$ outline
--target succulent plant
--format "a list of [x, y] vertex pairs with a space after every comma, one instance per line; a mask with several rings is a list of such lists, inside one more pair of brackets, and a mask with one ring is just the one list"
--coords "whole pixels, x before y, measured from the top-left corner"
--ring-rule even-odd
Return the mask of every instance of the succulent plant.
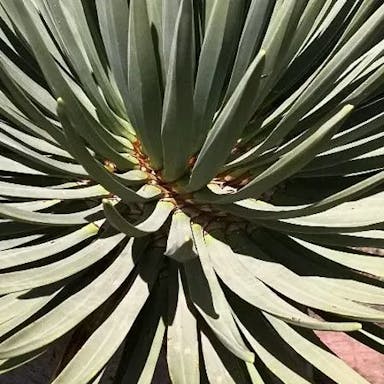
[[165, 353], [172, 383], [310, 383], [313, 379], [305, 368], [305, 361], [339, 384], [368, 383], [320, 343], [316, 331], [342, 331], [381, 352], [384, 340], [379, 323], [384, 321], [384, 259], [370, 253], [370, 248], [384, 248], [384, 147], [384, 5], [374, 0], [1, 0], [0, 136], [0, 374], [38, 357], [53, 343], [74, 330], [70, 347], [51, 382], [58, 384], [98, 383], [113, 356], [119, 351], [116, 383], [151, 383], [160, 352]]

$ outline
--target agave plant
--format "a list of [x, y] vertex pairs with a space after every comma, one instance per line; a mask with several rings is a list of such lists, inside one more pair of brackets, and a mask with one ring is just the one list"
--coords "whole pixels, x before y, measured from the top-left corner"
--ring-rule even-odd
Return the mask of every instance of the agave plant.
[[329, 351], [317, 338], [318, 330], [342, 331], [381, 352], [384, 340], [379, 323], [384, 320], [383, 259], [370, 253], [371, 248], [384, 248], [384, 150], [384, 5], [374, 0], [1, 0], [0, 214], [0, 374], [40, 356], [52, 343], [73, 331], [71, 345], [51, 382], [58, 384], [99, 383], [113, 356], [120, 351], [115, 383], [150, 383], [159, 357], [165, 354], [172, 383], [311, 383], [314, 379], [305, 368], [305, 361], [339, 384], [360, 384], [368, 382]]

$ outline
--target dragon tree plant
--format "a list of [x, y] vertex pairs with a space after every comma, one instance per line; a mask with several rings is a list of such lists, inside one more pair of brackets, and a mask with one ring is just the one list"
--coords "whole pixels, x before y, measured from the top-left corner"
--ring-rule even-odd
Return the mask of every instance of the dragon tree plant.
[[304, 365], [305, 361], [339, 384], [362, 384], [368, 382], [323, 346], [316, 335], [324, 330], [345, 332], [378, 351], [383, 351], [384, 259], [371, 253], [371, 248], [384, 248], [384, 4], [375, 0], [0, 0], [1, 39], [0, 86], [0, 373], [7, 372], [41, 355], [53, 343], [72, 333], [68, 349], [51, 382], [55, 384], [99, 383], [113, 356], [119, 355], [115, 383], [151, 383], [159, 356], [164, 352], [171, 381], [176, 384], [219, 383], [274, 383], [301, 384], [314, 382]]

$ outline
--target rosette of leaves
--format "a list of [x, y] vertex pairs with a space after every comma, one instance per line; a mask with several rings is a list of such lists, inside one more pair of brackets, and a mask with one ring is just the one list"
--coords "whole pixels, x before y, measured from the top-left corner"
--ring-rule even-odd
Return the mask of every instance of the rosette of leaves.
[[368, 383], [320, 343], [314, 331], [342, 331], [381, 352], [384, 341], [379, 324], [384, 320], [383, 259], [367, 252], [371, 248], [383, 248], [384, 112], [384, 5], [374, 0], [130, 0], [1, 0], [0, 207], [0, 370], [2, 374], [40, 355], [53, 343], [74, 330], [70, 348], [51, 382], [58, 384], [98, 383], [116, 350], [120, 350], [116, 383], [150, 383], [162, 348], [166, 356], [170, 377], [173, 383], [312, 383], [304, 361], [339, 384]]

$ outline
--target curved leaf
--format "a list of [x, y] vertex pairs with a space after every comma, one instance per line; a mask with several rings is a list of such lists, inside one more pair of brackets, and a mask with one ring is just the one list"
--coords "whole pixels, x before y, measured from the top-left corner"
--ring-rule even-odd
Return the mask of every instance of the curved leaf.
[[155, 209], [147, 219], [135, 225], [131, 224], [119, 213], [110, 200], [103, 199], [103, 204], [105, 215], [110, 224], [121, 232], [126, 234], [129, 236], [139, 237], [144, 236], [159, 230], [175, 207], [172, 202], [161, 200], [157, 203]]

